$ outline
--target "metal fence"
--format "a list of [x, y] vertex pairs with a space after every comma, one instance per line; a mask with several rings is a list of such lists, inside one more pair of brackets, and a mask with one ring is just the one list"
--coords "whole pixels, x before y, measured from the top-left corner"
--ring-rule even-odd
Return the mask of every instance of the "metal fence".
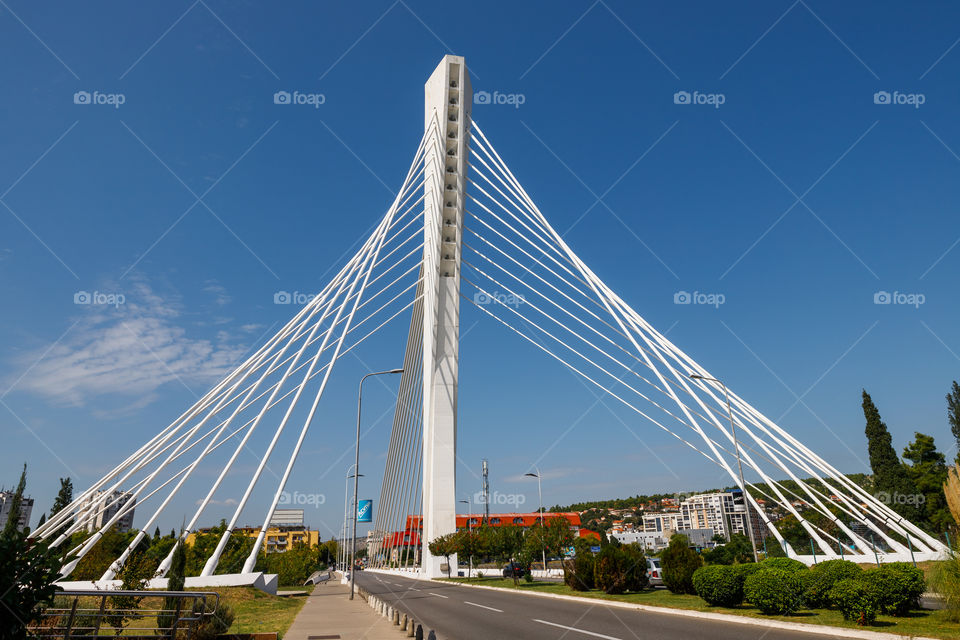
[[54, 603], [43, 610], [39, 621], [28, 628], [28, 638], [67, 639], [122, 635], [126, 638], [187, 640], [193, 637], [198, 627], [204, 619], [215, 615], [219, 606], [219, 594], [212, 592], [100, 590], [94, 591], [58, 591]]

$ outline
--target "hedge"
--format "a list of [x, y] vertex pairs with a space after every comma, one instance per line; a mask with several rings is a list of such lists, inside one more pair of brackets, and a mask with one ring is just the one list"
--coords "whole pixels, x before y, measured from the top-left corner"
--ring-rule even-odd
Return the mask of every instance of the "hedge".
[[897, 562], [865, 570], [861, 578], [864, 583], [876, 590], [881, 611], [896, 616], [904, 616], [913, 608], [920, 608], [920, 599], [925, 589], [925, 583], [922, 571], [908, 563]]
[[788, 615], [800, 608], [803, 603], [803, 584], [800, 574], [779, 568], [764, 567], [752, 573], [746, 580], [744, 584], [744, 594], [746, 599], [767, 615]]
[[879, 595], [873, 587], [862, 580], [846, 578], [837, 581], [829, 591], [829, 599], [841, 612], [845, 620], [854, 620], [859, 625], [868, 625], [875, 621], [880, 605]]
[[697, 569], [692, 576], [692, 582], [697, 594], [709, 604], [713, 606], [734, 607], [743, 603], [744, 595], [743, 587], [744, 579], [740, 572], [731, 565], [711, 565]]
[[802, 574], [805, 587], [804, 599], [806, 607], [813, 608], [826, 608], [831, 602], [829, 593], [836, 583], [845, 579], [859, 579], [863, 573], [863, 569], [855, 563], [841, 559], [833, 559], [815, 565], [806, 573]]

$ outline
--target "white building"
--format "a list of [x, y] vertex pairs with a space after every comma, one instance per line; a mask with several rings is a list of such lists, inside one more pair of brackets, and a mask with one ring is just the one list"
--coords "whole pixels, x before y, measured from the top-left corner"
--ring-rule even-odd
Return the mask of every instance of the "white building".
[[683, 528], [680, 512], [652, 512], [643, 514], [643, 522], [642, 531], [645, 533], [665, 533], [669, 538], [669, 533]]
[[[6, 526], [15, 493], [11, 491], [0, 491], [0, 529]], [[33, 498], [22, 497], [20, 509], [20, 516], [17, 529], [22, 531], [29, 524], [34, 502]]]
[[135, 510], [134, 505], [137, 499], [129, 492], [115, 491], [107, 495], [106, 491], [97, 491], [88, 498], [86, 502], [88, 506], [95, 502], [99, 502], [87, 523], [86, 528], [88, 532], [94, 532], [100, 529], [105, 525], [126, 505], [132, 501], [130, 507], [114, 524], [118, 532], [124, 533], [132, 529]]
[[690, 496], [680, 503], [680, 514], [682, 518], [681, 529], [698, 529], [711, 528], [716, 533], [724, 536], [729, 540], [732, 534], [748, 535], [746, 512], [742, 496], [739, 491], [735, 492], [720, 492]]

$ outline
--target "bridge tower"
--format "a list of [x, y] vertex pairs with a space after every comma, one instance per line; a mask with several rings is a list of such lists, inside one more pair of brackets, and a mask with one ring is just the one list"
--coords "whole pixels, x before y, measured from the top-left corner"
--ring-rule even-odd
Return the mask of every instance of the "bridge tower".
[[[429, 578], [445, 575], [441, 570], [442, 557], [432, 557], [428, 547], [429, 541], [456, 530], [456, 443], [459, 341], [459, 306], [462, 232], [472, 94], [471, 86], [463, 56], [446, 55], [425, 84], [425, 127], [428, 132], [434, 127], [436, 137], [425, 152], [425, 195], [423, 269], [423, 490], [422, 573]], [[450, 562], [456, 567], [456, 557], [451, 555]]]

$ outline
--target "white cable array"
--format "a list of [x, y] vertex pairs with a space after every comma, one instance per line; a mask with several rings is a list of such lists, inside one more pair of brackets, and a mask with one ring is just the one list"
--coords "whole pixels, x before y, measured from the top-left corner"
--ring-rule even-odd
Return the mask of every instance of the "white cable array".
[[[874, 552], [870, 543], [847, 520], [879, 536], [898, 558], [906, 558], [911, 548], [918, 554], [937, 554], [946, 549], [942, 543], [891, 510], [730, 391], [732, 416], [739, 438], [733, 439], [721, 385], [691, 376], [714, 377], [652, 327], [584, 264], [546, 219], [474, 121], [472, 129], [473, 169], [469, 232], [474, 241], [464, 243], [464, 264], [471, 274], [463, 278], [488, 303], [477, 307], [635, 412], [719, 465], [738, 487], [741, 482], [731, 463], [738, 454], [747, 470], [768, 488], [757, 492], [778, 503], [800, 523], [825, 557], [843, 553], [838, 537], [806, 518], [814, 514], [844, 535], [861, 555]], [[796, 556], [750, 490], [756, 484], [749, 481], [740, 487], [763, 526]], [[639, 379], [678, 408], [679, 414], [629, 382]], [[679, 424], [698, 436], [707, 449], [703, 450], [675, 432]], [[790, 480], [797, 488], [795, 492], [774, 479], [770, 472]], [[655, 409], [655, 415], [638, 408], [637, 401]], [[519, 304], [509, 305], [501, 299], [506, 295]]]

